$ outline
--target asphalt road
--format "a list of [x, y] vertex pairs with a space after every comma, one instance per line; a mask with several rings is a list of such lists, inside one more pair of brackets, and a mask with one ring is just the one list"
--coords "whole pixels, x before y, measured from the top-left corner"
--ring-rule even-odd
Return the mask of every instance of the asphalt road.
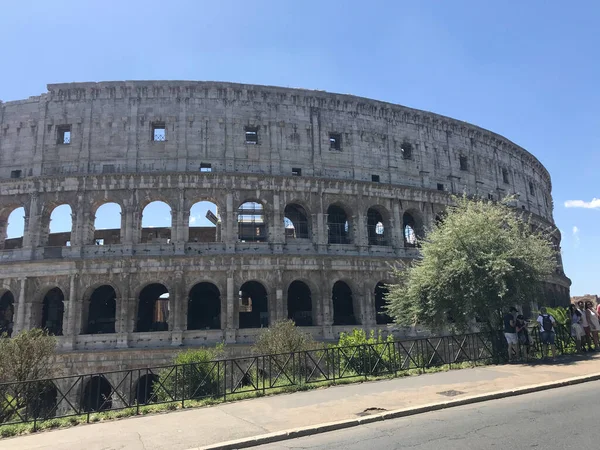
[[262, 450], [287, 449], [322, 449], [367, 450], [409, 449], [424, 450], [542, 449], [547, 450], [596, 450], [600, 448], [600, 382], [590, 382], [584, 384], [440, 411], [360, 426], [353, 428], [255, 447]]

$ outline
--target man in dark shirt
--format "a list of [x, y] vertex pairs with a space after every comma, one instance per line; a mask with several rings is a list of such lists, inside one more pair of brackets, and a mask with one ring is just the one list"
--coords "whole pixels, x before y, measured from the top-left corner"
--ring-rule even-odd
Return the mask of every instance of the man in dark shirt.
[[516, 329], [516, 319], [517, 309], [513, 306], [509, 308], [509, 312], [505, 314], [503, 318], [504, 326], [504, 333], [508, 346], [508, 359], [510, 363], [513, 358], [513, 353], [518, 359], [519, 353], [518, 337]]

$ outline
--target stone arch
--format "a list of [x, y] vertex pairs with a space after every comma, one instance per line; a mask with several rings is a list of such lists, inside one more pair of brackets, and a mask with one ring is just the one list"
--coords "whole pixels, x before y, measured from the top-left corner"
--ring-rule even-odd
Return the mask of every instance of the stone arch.
[[393, 319], [386, 313], [385, 307], [387, 303], [385, 297], [389, 291], [386, 285], [382, 280], [376, 284], [374, 291], [376, 322], [378, 324], [386, 324], [393, 323]]
[[406, 247], [417, 247], [419, 239], [423, 237], [423, 222], [420, 214], [412, 210], [404, 212], [402, 221], [403, 223], [403, 231], [404, 243]]
[[169, 203], [161, 199], [147, 201], [141, 209], [140, 226], [140, 243], [149, 243], [170, 244], [172, 237], [172, 215], [173, 209]]
[[294, 321], [297, 326], [312, 326], [314, 323], [313, 318], [314, 310], [311, 289], [306, 282], [299, 280], [294, 280], [289, 284], [287, 291], [287, 302], [288, 318]]
[[375, 205], [368, 208], [367, 213], [367, 231], [368, 245], [376, 245], [385, 246], [389, 245], [391, 226], [390, 215], [387, 209], [379, 205]]
[[84, 412], [94, 412], [108, 410], [112, 408], [112, 396], [113, 390], [111, 385], [107, 379], [102, 375], [96, 375], [89, 378], [85, 384], [80, 402], [81, 408]]
[[89, 288], [87, 294], [87, 308], [84, 307], [84, 315], [82, 315], [83, 329], [83, 334], [107, 334], [116, 332], [116, 307], [117, 291], [113, 285], [107, 283], [105, 284], [97, 284], [93, 287]]
[[267, 210], [264, 203], [259, 200], [247, 200], [239, 204], [237, 211], [238, 233], [238, 240], [242, 242], [266, 242], [268, 238]]
[[141, 332], [168, 331], [169, 315], [170, 309], [169, 290], [163, 283], [149, 283], [139, 290], [137, 308], [135, 332]]
[[188, 330], [221, 329], [221, 295], [219, 289], [215, 284], [206, 281], [197, 283], [190, 289], [188, 299], [187, 326]]
[[338, 280], [334, 284], [332, 288], [333, 321], [333, 325], [356, 325], [357, 323], [356, 314], [354, 306], [354, 297], [353, 292], [349, 284], [342, 280]]
[[285, 235], [286, 239], [310, 239], [311, 235], [311, 227], [310, 214], [302, 204], [298, 202], [293, 202], [286, 205], [284, 211], [284, 221]]
[[71, 246], [71, 242], [73, 227], [73, 208], [71, 204], [66, 201], [61, 203], [52, 203], [46, 206], [42, 212], [40, 242], [41, 246], [52, 247], [60, 247]]
[[189, 210], [188, 235], [188, 242], [219, 242], [221, 239], [221, 225], [220, 210], [218, 204], [208, 200], [198, 200], [191, 205]]
[[65, 298], [63, 290], [58, 287], [54, 287], [48, 290], [47, 290], [42, 300], [42, 304], [41, 327], [49, 332], [47, 333], [57, 336], [61, 336], [63, 333], [63, 329], [64, 311], [65, 307], [64, 302]]
[[340, 203], [333, 203], [328, 207], [327, 212], [328, 244], [348, 244], [352, 243], [352, 232], [351, 215], [348, 209]]
[[17, 204], [11, 206], [5, 207], [0, 210], [0, 250], [4, 249], [9, 250], [23, 247], [25, 232], [26, 211], [25, 207]]
[[153, 373], [148, 373], [139, 377], [135, 384], [133, 395], [133, 399], [135, 403], [140, 404], [145, 404], [154, 403], [158, 401], [155, 390], [157, 384], [159, 380], [159, 376]]
[[239, 297], [239, 328], [261, 328], [269, 326], [269, 305], [268, 292], [264, 285], [258, 281], [252, 280], [246, 282], [241, 285], [238, 293]]
[[13, 336], [12, 335], [14, 323], [14, 314], [15, 310], [14, 307], [15, 299], [13, 294], [10, 290], [2, 288], [0, 291], [0, 336], [5, 334], [9, 337]]
[[112, 200], [108, 200], [97, 204], [92, 208], [94, 221], [92, 228], [92, 233], [90, 233], [91, 242], [87, 242], [88, 244], [103, 245], [119, 244], [122, 242], [123, 224], [123, 207], [120, 202]]

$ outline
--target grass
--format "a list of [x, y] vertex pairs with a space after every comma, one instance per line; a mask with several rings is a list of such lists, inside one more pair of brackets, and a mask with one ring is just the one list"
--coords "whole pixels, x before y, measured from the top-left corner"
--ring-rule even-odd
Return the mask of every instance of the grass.
[[[410, 369], [393, 374], [377, 376], [370, 376], [358, 375], [333, 381], [327, 380], [288, 386], [281, 386], [262, 391], [253, 391], [233, 393], [228, 393], [226, 398], [207, 398], [200, 400], [186, 400], [182, 405], [182, 401], [147, 405], [104, 412], [91, 413], [89, 417], [89, 423], [103, 422], [135, 416], [162, 413], [170, 411], [211, 406], [224, 403], [275, 395], [325, 388], [335, 386], [397, 378], [409, 376], [415, 376], [427, 373], [445, 372], [451, 370], [471, 368], [490, 364], [492, 362], [487, 360], [476, 363], [466, 362], [458, 364], [440, 366], [422, 369]], [[24, 423], [5, 425], [0, 425], [0, 438], [4, 438], [22, 435], [40, 431], [71, 427], [87, 423], [88, 418], [86, 414], [67, 417], [47, 419], [38, 421], [34, 427], [34, 423]]]

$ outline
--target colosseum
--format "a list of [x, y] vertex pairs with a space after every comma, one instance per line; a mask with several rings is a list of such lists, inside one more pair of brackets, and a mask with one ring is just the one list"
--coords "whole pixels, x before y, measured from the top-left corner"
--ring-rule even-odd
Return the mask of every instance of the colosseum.
[[[357, 325], [368, 329], [389, 328], [383, 297], [391, 262], [418, 258], [418, 239], [449, 203], [451, 194], [464, 193], [495, 199], [516, 193], [516, 207], [540, 227], [553, 227], [550, 174], [534, 156], [502, 136], [467, 123], [428, 112], [359, 97], [308, 90], [216, 82], [159, 81], [50, 84], [46, 94], [0, 104], [0, 328], [10, 333], [41, 326], [58, 336], [60, 349], [72, 371], [124, 368], [168, 361], [176, 348], [221, 342], [244, 345], [253, 341], [261, 328], [288, 316], [323, 341]], [[568, 303], [570, 280], [565, 276], [560, 264], [546, 285], [548, 304]], [[144, 226], [145, 209], [159, 201], [171, 213], [163, 226]], [[52, 232], [53, 211], [67, 207], [71, 231]], [[194, 226], [193, 207], [199, 203], [209, 204], [203, 226]], [[11, 222], [25, 218], [21, 236], [6, 236]], [[97, 226], [97, 221], [111, 214], [118, 225], [109, 230]], [[560, 249], [560, 233], [554, 231], [554, 245]]]

